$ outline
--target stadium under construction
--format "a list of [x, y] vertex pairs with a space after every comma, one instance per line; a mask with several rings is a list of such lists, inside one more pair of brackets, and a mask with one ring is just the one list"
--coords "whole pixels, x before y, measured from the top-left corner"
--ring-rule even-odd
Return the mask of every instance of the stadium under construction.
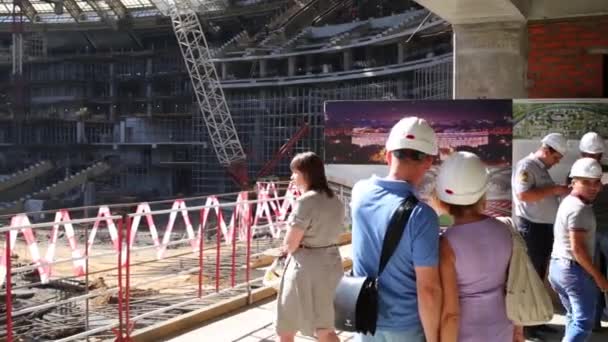
[[[172, 2], [149, 0], [67, 0], [57, 1], [23, 0], [0, 3], [0, 170], [6, 175], [0, 183], [3, 213], [105, 203], [160, 199], [170, 197], [231, 192], [262, 178], [288, 176], [288, 155], [309, 150], [323, 153], [324, 118], [322, 105], [328, 100], [403, 99], [448, 99], [452, 97], [452, 34], [450, 25], [413, 1], [351, 0], [233, 0], [177, 3], [198, 14], [193, 17], [171, 13]], [[214, 90], [214, 97], [206, 97], [204, 88], [216, 84]]]

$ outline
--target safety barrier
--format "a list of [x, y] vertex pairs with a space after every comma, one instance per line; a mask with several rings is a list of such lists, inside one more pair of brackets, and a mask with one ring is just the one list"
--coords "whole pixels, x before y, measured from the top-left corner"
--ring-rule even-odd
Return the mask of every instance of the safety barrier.
[[[90, 336], [127, 340], [133, 331], [184, 312], [198, 309], [226, 296], [250, 292], [256, 275], [250, 267], [251, 255], [276, 245], [299, 192], [291, 183], [258, 183], [255, 191], [167, 201], [121, 205], [103, 205], [97, 208], [95, 217], [79, 218], [82, 208], [56, 210], [53, 221], [32, 224], [29, 213], [11, 216], [9, 226], [0, 228], [0, 235], [4, 240], [0, 254], [0, 281], [5, 299], [5, 311], [0, 310], [0, 323], [4, 320], [4, 331], [0, 331], [0, 337], [10, 342], [18, 337], [43, 338], [64, 341], [81, 340]], [[159, 235], [158, 228], [165, 226], [163, 236]], [[46, 244], [45, 254], [40, 252]]]

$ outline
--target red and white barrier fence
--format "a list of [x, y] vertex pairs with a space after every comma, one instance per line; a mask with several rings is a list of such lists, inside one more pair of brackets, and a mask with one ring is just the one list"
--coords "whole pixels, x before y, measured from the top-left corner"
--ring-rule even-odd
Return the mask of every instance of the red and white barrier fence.
[[[222, 203], [222, 196], [208, 196], [202, 206], [195, 206], [187, 199], [179, 199], [172, 201], [170, 209], [160, 210], [152, 210], [150, 203], [139, 203], [134, 206], [135, 212], [122, 216], [111, 215], [114, 207], [105, 205], [98, 207], [96, 218], [84, 219], [72, 219], [71, 209], [64, 209], [56, 211], [52, 222], [32, 224], [26, 214], [19, 214], [11, 217], [9, 227], [0, 227], [0, 234], [7, 237], [0, 251], [0, 287], [6, 282], [7, 295], [11, 288], [11, 255], [19, 241], [19, 235], [22, 235], [31, 259], [31, 269], [36, 269], [40, 277], [40, 283], [46, 283], [55, 278], [53, 266], [60, 262], [71, 262], [74, 277], [86, 276], [87, 270], [85, 264], [94, 256], [92, 252], [96, 237], [100, 229], [107, 228], [112, 244], [112, 250], [117, 254], [116, 265], [118, 276], [120, 337], [129, 335], [129, 322], [130, 256], [133, 250], [153, 249], [157, 260], [165, 259], [168, 246], [182, 242], [187, 243], [199, 259], [198, 272], [199, 279], [198, 290], [198, 297], [202, 297], [203, 269], [203, 244], [205, 227], [213, 225], [217, 228], [216, 245], [215, 290], [219, 291], [220, 267], [220, 252], [222, 243], [232, 247], [231, 286], [236, 287], [236, 240], [246, 242], [247, 260], [249, 260], [251, 239], [263, 228], [274, 238], [278, 238], [284, 226], [284, 222], [300, 194], [295, 186], [290, 184], [282, 190], [275, 182], [257, 183], [256, 199], [250, 200], [250, 193], [244, 192], [236, 194], [236, 200]], [[62, 241], [58, 236], [62, 227], [71, 256], [69, 260], [56, 260], [57, 244]], [[43, 227], [51, 229], [45, 254], [40, 252], [35, 233], [37, 229]], [[84, 251], [79, 248], [74, 225], [85, 222], [92, 225], [85, 235]], [[180, 217], [183, 222], [187, 238], [180, 241], [170, 241], [176, 222]], [[151, 238], [151, 243], [143, 241], [138, 242], [138, 230], [144, 229], [143, 217]], [[157, 224], [160, 215], [169, 214], [162, 237], [159, 234]], [[11, 312], [12, 308], [10, 298], [6, 306], [7, 312], [6, 331], [12, 330]], [[246, 265], [246, 282], [249, 283], [249, 264]], [[7, 340], [12, 342], [12, 333], [8, 332]], [[210, 221], [210, 214], [215, 214], [215, 222]], [[126, 231], [121, 233], [124, 221]], [[195, 228], [192, 222], [199, 222]], [[194, 214], [196, 219], [192, 220], [191, 214]]]

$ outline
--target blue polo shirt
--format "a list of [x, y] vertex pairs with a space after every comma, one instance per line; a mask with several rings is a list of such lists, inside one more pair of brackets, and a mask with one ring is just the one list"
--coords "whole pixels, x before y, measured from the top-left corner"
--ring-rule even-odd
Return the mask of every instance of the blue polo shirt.
[[[431, 267], [438, 266], [439, 252], [439, 226], [437, 214], [427, 204], [420, 202], [413, 211], [399, 245], [389, 261], [379, 280], [379, 313], [377, 325], [378, 330], [395, 331], [405, 331], [421, 328], [417, 299], [415, 267]], [[360, 181], [352, 188], [352, 240], [353, 268], [355, 276], [377, 276], [381, 249], [389, 221], [399, 204], [408, 196], [415, 192], [407, 182], [384, 179], [373, 176], [369, 179]]]

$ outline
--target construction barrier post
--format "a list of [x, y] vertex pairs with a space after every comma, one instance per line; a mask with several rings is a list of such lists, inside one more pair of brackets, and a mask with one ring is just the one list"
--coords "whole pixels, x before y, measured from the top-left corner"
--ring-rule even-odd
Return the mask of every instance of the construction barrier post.
[[123, 327], [124, 329], [123, 320], [123, 282], [122, 271], [123, 265], [122, 261], [123, 245], [123, 221], [121, 218], [118, 223], [118, 259], [117, 263], [118, 267], [118, 310], [119, 326], [117, 334], [116, 332], [118, 342], [123, 342]]
[[203, 278], [203, 265], [204, 267], [203, 258], [204, 225], [203, 218], [203, 208], [199, 212], [199, 261], [198, 284], [198, 298], [202, 298]]
[[247, 217], [245, 221], [246, 227], [246, 240], [247, 238], [246, 245], [246, 280], [248, 297], [248, 304], [252, 304], [252, 293], [250, 283], [251, 256], [251, 251], [252, 231], [251, 210], [247, 210]]
[[11, 265], [11, 242], [10, 236], [11, 232], [7, 230], [6, 234], [6, 247], [5, 251], [6, 255], [6, 320], [7, 338], [7, 342], [13, 342], [13, 333], [12, 310], [12, 288]]
[[232, 246], [231, 267], [231, 287], [235, 287], [236, 283], [236, 237], [237, 235], [236, 228], [238, 224], [237, 209], [239, 208], [235, 208], [234, 213], [234, 218], [235, 216], [232, 232]]
[[130, 216], [127, 216], [126, 233], [127, 242], [126, 253], [126, 267], [125, 271], [126, 275], [125, 292], [125, 316], [126, 336], [126, 340], [130, 342], [130, 335], [132, 328], [130, 321], [130, 258], [131, 244], [133, 243], [131, 235], [131, 228], [132, 220]]
[[216, 244], [216, 271], [215, 288], [216, 292], [219, 292], [220, 284], [220, 273], [221, 251], [221, 239], [222, 233], [220, 221], [220, 215], [216, 215], [217, 217], [217, 223]]

